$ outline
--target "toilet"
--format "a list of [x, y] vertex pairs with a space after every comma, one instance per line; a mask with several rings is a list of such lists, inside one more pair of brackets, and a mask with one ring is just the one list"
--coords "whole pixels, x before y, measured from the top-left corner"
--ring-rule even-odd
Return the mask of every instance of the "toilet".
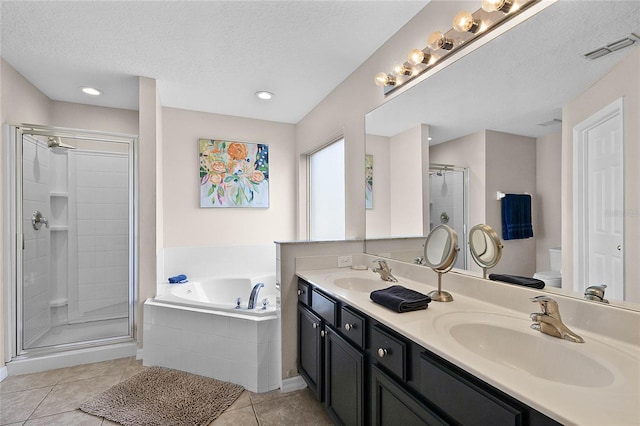
[[538, 279], [544, 282], [546, 287], [554, 287], [561, 288], [561, 259], [562, 253], [561, 248], [558, 247], [549, 249], [550, 267], [551, 271], [546, 271], [536, 272], [533, 276], [533, 278]]

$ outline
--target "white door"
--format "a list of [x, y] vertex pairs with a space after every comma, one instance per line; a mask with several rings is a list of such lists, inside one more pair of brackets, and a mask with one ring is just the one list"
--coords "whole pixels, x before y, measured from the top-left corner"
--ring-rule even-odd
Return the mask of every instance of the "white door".
[[588, 285], [607, 284], [606, 296], [610, 299], [624, 300], [624, 218], [623, 129], [622, 98], [587, 119], [574, 129], [574, 140], [577, 144], [578, 155], [574, 161], [574, 179], [574, 188], [575, 200], [574, 208], [577, 218], [574, 230], [577, 242], [574, 250], [577, 258], [575, 264], [580, 270], [575, 272], [576, 281], [574, 288], [582, 292]]

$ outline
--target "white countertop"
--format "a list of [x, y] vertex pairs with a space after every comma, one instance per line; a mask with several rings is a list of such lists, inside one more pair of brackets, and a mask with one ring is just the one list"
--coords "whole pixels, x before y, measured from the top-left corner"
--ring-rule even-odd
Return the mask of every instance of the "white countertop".
[[[640, 347], [575, 327], [570, 329], [584, 338], [585, 343], [575, 343], [545, 335], [529, 327], [531, 321], [527, 314], [458, 294], [454, 294], [454, 302], [430, 302], [428, 309], [400, 314], [372, 302], [367, 291], [353, 291], [334, 284], [335, 278], [361, 278], [377, 280], [378, 275], [369, 270], [359, 271], [343, 268], [299, 271], [297, 275], [404, 336], [544, 414], [564, 424], [589, 425], [640, 425]], [[560, 376], [566, 367], [571, 368], [571, 357], [594, 360], [589, 371], [567, 372], [573, 378], [561, 384], [556, 376], [549, 380], [521, 369], [508, 361], [507, 349], [503, 358], [495, 354], [493, 359], [479, 355], [454, 339], [450, 333], [451, 325], [460, 320], [475, 324], [480, 323], [497, 324], [506, 323], [518, 333], [527, 333], [540, 341], [535, 356], [548, 359], [548, 367], [557, 367]], [[396, 276], [399, 284], [426, 294], [435, 287]], [[378, 288], [384, 288], [396, 283], [379, 281]], [[538, 311], [537, 306], [532, 303], [530, 312]], [[559, 357], [558, 353], [572, 356]], [[545, 377], [546, 371], [538, 374]]]

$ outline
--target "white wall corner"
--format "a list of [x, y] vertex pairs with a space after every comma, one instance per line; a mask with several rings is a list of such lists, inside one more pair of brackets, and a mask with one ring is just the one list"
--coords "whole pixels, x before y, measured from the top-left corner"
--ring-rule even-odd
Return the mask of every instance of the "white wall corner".
[[143, 358], [143, 349], [139, 348], [138, 348], [136, 352], [136, 360], [142, 360]]
[[303, 389], [307, 387], [307, 385], [302, 376], [298, 375], [293, 377], [282, 380], [281, 392], [284, 393], [291, 392]]
[[4, 367], [0, 368], [0, 382], [2, 382], [7, 376], [8, 378], [8, 372], [6, 366], [2, 366]]

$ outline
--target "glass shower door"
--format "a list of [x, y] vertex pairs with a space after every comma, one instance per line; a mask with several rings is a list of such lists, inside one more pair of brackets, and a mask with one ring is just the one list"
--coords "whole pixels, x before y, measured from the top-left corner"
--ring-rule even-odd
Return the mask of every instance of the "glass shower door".
[[132, 300], [133, 296], [132, 249], [132, 173], [131, 144], [106, 140], [23, 133], [22, 138], [22, 288], [19, 292], [21, 328], [21, 347], [23, 351], [98, 341], [106, 339], [130, 338], [132, 334]]

